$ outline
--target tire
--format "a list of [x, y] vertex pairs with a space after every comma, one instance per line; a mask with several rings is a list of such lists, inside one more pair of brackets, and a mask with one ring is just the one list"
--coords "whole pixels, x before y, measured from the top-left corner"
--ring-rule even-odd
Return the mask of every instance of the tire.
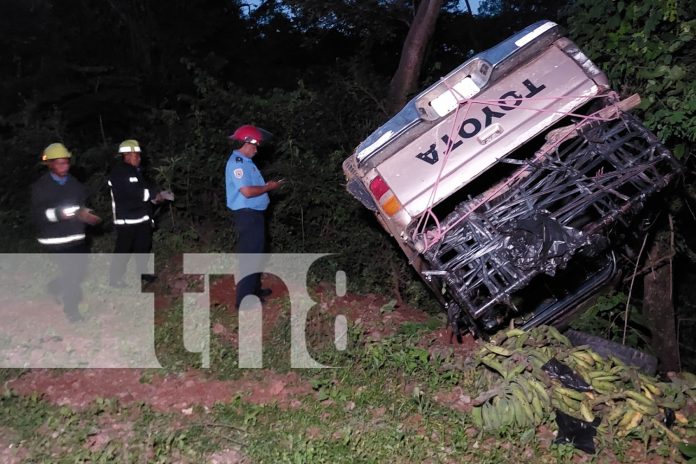
[[604, 357], [613, 355], [626, 364], [637, 368], [649, 375], [655, 375], [657, 368], [657, 358], [649, 354], [621, 344], [599, 337], [570, 329], [564, 333], [574, 346], [585, 345], [589, 345], [595, 352]]

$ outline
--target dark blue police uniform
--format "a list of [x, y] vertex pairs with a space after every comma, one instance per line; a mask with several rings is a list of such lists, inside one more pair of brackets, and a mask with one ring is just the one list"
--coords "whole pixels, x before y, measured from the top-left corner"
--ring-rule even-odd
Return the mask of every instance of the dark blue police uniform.
[[[270, 201], [267, 193], [254, 197], [247, 198], [240, 192], [240, 188], [252, 186], [262, 186], [266, 183], [252, 159], [235, 150], [228, 159], [225, 172], [227, 201], [227, 207], [232, 211], [234, 224], [238, 234], [238, 240], [234, 253], [263, 253], [265, 244], [265, 213]], [[236, 294], [236, 306], [238, 307], [245, 296], [251, 294], [258, 294], [260, 290], [260, 274], [256, 273], [245, 278], [238, 282]], [[256, 264], [242, 259], [242, 272], [246, 265]]]

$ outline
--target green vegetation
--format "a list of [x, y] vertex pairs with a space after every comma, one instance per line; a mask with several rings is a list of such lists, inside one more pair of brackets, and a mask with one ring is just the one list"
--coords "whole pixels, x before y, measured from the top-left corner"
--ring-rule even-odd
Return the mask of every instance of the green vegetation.
[[[381, 14], [365, 13], [359, 2], [263, 2], [264, 7], [252, 12], [239, 1], [131, 0], [58, 2], [13, 0], [0, 4], [0, 41], [3, 112], [0, 118], [0, 150], [5, 164], [0, 172], [0, 227], [4, 252], [36, 251], [27, 215], [27, 185], [42, 171], [37, 160], [43, 146], [60, 139], [76, 154], [76, 174], [88, 183], [93, 207], [104, 217], [110, 217], [110, 201], [104, 180], [118, 142], [131, 136], [141, 140], [152, 176], [177, 194], [177, 203], [157, 212], [156, 252], [158, 269], [183, 251], [230, 252], [235, 240], [224, 203], [223, 167], [229, 152], [226, 137], [239, 123], [254, 123], [275, 133], [274, 145], [258, 156], [266, 178], [285, 177], [289, 185], [274, 197], [270, 228], [272, 252], [338, 253], [312, 268], [314, 281], [328, 279], [336, 269], [346, 270], [351, 291], [397, 293], [422, 307], [433, 303], [391, 239], [380, 230], [373, 217], [344, 191], [341, 162], [360, 140], [385, 121], [384, 98], [410, 18], [409, 2], [378, 2]], [[361, 326], [351, 326], [347, 352], [336, 351], [326, 329], [309, 332], [312, 356], [338, 368], [298, 373], [312, 391], [292, 405], [256, 405], [240, 394], [223, 402], [207, 414], [195, 407], [190, 416], [157, 412], [145, 404], [121, 404], [112, 398], [99, 399], [83, 412], [52, 405], [37, 396], [19, 397], [5, 386], [0, 403], [0, 453], [17, 451], [18, 460], [37, 463], [112, 462], [202, 462], [221, 450], [236, 451], [256, 462], [472, 462], [561, 463], [589, 459], [569, 445], [552, 445], [554, 424], [546, 417], [537, 428], [477, 431], [469, 415], [436, 398], [460, 388], [463, 396], [473, 395], [485, 368], [448, 350], [432, 350], [422, 338], [439, 321], [402, 324], [394, 335], [372, 340]], [[685, 179], [675, 187], [653, 228], [670, 235], [665, 212], [674, 215], [675, 300], [681, 321], [680, 335], [693, 346], [693, 332], [695, 239], [692, 232], [696, 199], [692, 150], [696, 141], [696, 49], [694, 41], [696, 3], [680, 0], [614, 1], [489, 0], [482, 2], [485, 16], [473, 18], [459, 10], [455, 1], [445, 2], [420, 80], [428, 85], [468, 57], [542, 17], [562, 22], [584, 51], [606, 72], [621, 95], [642, 94], [641, 117], [667, 144], [685, 165]], [[671, 442], [632, 435], [598, 440], [599, 455], [591, 462], [679, 462], [685, 459]], [[139, 380], [146, 385], [157, 376], [198, 368], [200, 359], [182, 350], [181, 301], [171, 307], [156, 333], [156, 349], [165, 371], [143, 370]], [[575, 326], [620, 340], [627, 291], [600, 300]], [[264, 347], [264, 364], [275, 373], [289, 373], [287, 311], [281, 311]], [[249, 372], [236, 368], [237, 345], [220, 336], [212, 335], [210, 379], [237, 380]], [[630, 301], [629, 344], [647, 346], [637, 290]], [[94, 232], [93, 251], [111, 251], [113, 236], [108, 226]], [[211, 319], [234, 332], [237, 325], [228, 308], [213, 308]], [[4, 384], [22, 372], [2, 368], [0, 379]], [[330, 327], [330, 315], [318, 315], [313, 328]], [[681, 449], [689, 459], [696, 455], [693, 445]], [[692, 419], [680, 432], [694, 436]], [[641, 244], [629, 244], [633, 261]], [[394, 304], [385, 304], [380, 313], [394, 312]]]
[[612, 86], [626, 95], [636, 91], [642, 95], [641, 117], [669, 146], [673, 147], [675, 156], [682, 159], [688, 156], [696, 140], [696, 83], [691, 79], [685, 78], [696, 70], [696, 52], [693, 47], [696, 30], [695, 6], [691, 3], [674, 0], [641, 2], [595, 2], [583, 0], [575, 3], [569, 23], [570, 32], [577, 40], [580, 46], [605, 70], [612, 80]]
[[[348, 1], [266, 2], [255, 11], [239, 2], [209, 2], [118, 0], [95, 4], [83, 0], [67, 6], [48, 0], [31, 3], [12, 1], [0, 6], [1, 45], [12, 52], [2, 58], [0, 95], [7, 103], [0, 121], [0, 151], [8, 161], [0, 176], [5, 191], [0, 197], [0, 225], [5, 251], [36, 251], [26, 212], [28, 182], [39, 175], [38, 154], [47, 143], [61, 139], [76, 155], [76, 174], [88, 183], [93, 207], [106, 219], [112, 212], [105, 178], [119, 140], [133, 136], [143, 143], [145, 163], [157, 181], [177, 194], [177, 201], [158, 210], [154, 250], [160, 262], [185, 251], [231, 252], [235, 239], [224, 202], [223, 170], [229, 151], [226, 136], [241, 123], [254, 123], [275, 133], [274, 142], [257, 157], [266, 178], [284, 177], [288, 185], [274, 194], [269, 227], [271, 252], [335, 253], [314, 268], [315, 280], [329, 280], [337, 268], [346, 271], [351, 292], [381, 291], [433, 309], [436, 305], [393, 241], [380, 228], [370, 213], [345, 192], [341, 163], [356, 145], [389, 117], [384, 110], [387, 91], [413, 11], [410, 2], [382, 1], [369, 6], [380, 13], [366, 15], [365, 6]], [[542, 18], [560, 21], [588, 55], [609, 74], [615, 88], [624, 95], [638, 91], [643, 97], [642, 116], [684, 162], [691, 177], [695, 111], [693, 34], [695, 6], [685, 1], [611, 2], [579, 2], [486, 0], [481, 3], [480, 16], [471, 17], [457, 1], [444, 2], [421, 75], [421, 87], [431, 83], [475, 52], [490, 47], [513, 32]], [[693, 239], [681, 231], [692, 230], [694, 182], [684, 181], [669, 202], [675, 220], [677, 265], [695, 257]], [[113, 232], [108, 224], [93, 232], [93, 251], [112, 251]]]
[[[186, 413], [162, 413], [141, 402], [124, 405], [111, 398], [96, 399], [85, 411], [50, 405], [35, 394], [24, 398], [7, 389], [0, 402], [3, 410], [0, 427], [9, 443], [29, 462], [191, 462], [201, 462], [220, 452], [237, 453], [251, 462], [285, 463], [466, 461], [471, 462], [573, 462], [584, 454], [568, 445], [553, 445], [551, 432], [557, 428], [552, 416], [544, 415], [537, 426], [497, 428], [480, 432], [467, 411], [484, 378], [491, 379], [497, 374], [487, 371], [474, 357], [464, 356], [455, 344], [439, 352], [427, 343], [433, 321], [403, 324], [394, 335], [371, 341], [360, 326], [351, 326], [347, 352], [316, 348], [316, 357], [337, 367], [329, 369], [295, 371], [305, 386], [304, 392], [269, 399], [265, 404], [255, 404], [254, 395], [239, 391], [207, 411], [195, 405]], [[281, 347], [287, 346], [288, 319], [279, 316], [276, 326], [268, 333], [263, 372], [236, 369], [235, 347], [215, 336], [209, 378], [252, 379], [263, 389], [263, 378], [287, 371], [287, 356]], [[649, 437], [630, 433], [607, 440], [602, 436], [597, 439], [598, 457], [603, 462], [644, 462], [651, 459], [681, 460], [679, 449], [660, 434]], [[157, 355], [170, 361], [166, 371], [173, 375], [187, 364], [185, 359], [176, 364], [177, 340], [161, 339]], [[680, 435], [692, 436], [696, 434], [691, 417], [688, 426], [678, 424]], [[140, 383], [149, 383], [162, 372], [151, 370], [142, 372]], [[164, 324], [176, 325], [174, 317]]]

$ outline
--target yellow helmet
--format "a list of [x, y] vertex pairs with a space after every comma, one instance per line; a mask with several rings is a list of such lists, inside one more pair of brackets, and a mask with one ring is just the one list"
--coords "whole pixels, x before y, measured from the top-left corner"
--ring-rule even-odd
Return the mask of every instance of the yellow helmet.
[[71, 158], [71, 154], [62, 143], [53, 143], [48, 146], [43, 150], [42, 155], [42, 161], [47, 161], [56, 159], [67, 158]]
[[119, 153], [124, 154], [122, 153], [126, 153], [135, 152], [140, 153], [141, 149], [138, 141], [133, 139], [123, 140], [119, 146]]

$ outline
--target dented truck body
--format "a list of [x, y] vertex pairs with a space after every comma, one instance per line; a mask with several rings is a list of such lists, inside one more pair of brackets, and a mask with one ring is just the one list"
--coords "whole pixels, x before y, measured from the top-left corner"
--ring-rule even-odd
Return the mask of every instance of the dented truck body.
[[390, 233], [447, 311], [450, 324], [458, 331], [465, 327], [481, 336], [514, 317], [521, 326], [563, 322], [614, 276], [616, 266], [609, 233], [632, 222], [649, 196], [667, 185], [679, 172], [679, 165], [657, 139], [628, 111], [640, 102], [636, 95], [621, 101], [604, 75], [553, 22], [541, 20], [489, 50], [475, 56], [411, 100], [401, 111], [363, 141], [343, 164], [348, 191], [375, 214], [381, 225]]

